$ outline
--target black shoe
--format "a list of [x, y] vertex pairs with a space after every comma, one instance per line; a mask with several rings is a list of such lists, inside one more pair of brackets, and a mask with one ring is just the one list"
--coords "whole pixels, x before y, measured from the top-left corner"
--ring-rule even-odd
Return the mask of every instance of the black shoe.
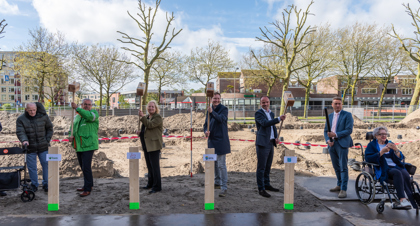
[[48, 192], [48, 185], [44, 185], [43, 188], [44, 192]]
[[270, 185], [271, 186], [265, 186], [265, 190], [274, 191], [275, 192], [279, 192], [280, 190], [276, 188], [275, 188]]
[[151, 189], [153, 187], [149, 186], [151, 187], [147, 186], [141, 187], [143, 189]]
[[260, 190], [259, 193], [260, 195], [267, 198], [271, 197], [270, 193], [269, 195], [265, 190]]
[[161, 191], [162, 190], [153, 190], [149, 191], [149, 194], [153, 194]]
[[35, 185], [31, 185], [31, 188], [33, 192], [37, 192], [38, 190], [38, 189]]
[[0, 191], [0, 196], [7, 196], [7, 195], [4, 191]]

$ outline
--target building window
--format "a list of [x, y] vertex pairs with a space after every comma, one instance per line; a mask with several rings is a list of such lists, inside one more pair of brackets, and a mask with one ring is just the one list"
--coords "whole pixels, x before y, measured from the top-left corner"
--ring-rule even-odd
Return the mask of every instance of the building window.
[[13, 87], [9, 87], [9, 92], [14, 92], [15, 90], [15, 88]]
[[362, 94], [376, 94], [377, 92], [377, 88], [362, 88]]
[[4, 78], [1, 78], [1, 84], [5, 84]]
[[15, 98], [14, 95], [9, 95], [9, 101], [14, 101]]
[[30, 95], [25, 95], [25, 101], [30, 101]]
[[25, 87], [24, 91], [25, 89], [25, 92], [30, 92], [30, 87]]
[[1, 94], [1, 99], [2, 101], [6, 101], [7, 99], [6, 100], [7, 97], [4, 93], [2, 96]]
[[37, 101], [38, 99], [38, 95], [32, 95], [32, 100]]
[[386, 92], [386, 94], [397, 94], [397, 93], [396, 89], [387, 89]]
[[115, 97], [113, 97], [112, 100], [113, 103], [115, 103]]
[[[351, 94], [352, 91], [350, 87], [347, 91], [346, 95], [351, 95]], [[340, 90], [341, 96], [343, 96], [344, 88], [341, 88], [341, 92]], [[355, 90], [355, 94], [357, 94], [357, 92], [358, 88], [356, 86]]]
[[14, 84], [15, 80], [14, 78], [10, 78], [10, 84]]
[[402, 95], [412, 95], [412, 89], [402, 89]]
[[7, 88], [5, 87], [1, 87], [1, 92], [5, 93], [6, 91], [7, 93]]

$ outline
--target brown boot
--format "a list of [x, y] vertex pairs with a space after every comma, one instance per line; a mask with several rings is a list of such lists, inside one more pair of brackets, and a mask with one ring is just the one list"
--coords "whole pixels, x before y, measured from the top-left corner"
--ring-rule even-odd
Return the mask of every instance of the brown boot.
[[340, 186], [335, 186], [337, 187], [332, 188], [328, 191], [333, 192], [341, 191], [341, 190]]

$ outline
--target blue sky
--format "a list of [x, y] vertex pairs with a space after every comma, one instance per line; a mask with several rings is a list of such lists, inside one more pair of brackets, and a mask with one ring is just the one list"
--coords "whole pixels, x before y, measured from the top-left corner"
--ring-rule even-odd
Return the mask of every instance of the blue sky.
[[[122, 46], [116, 39], [120, 37], [116, 31], [120, 30], [139, 37], [141, 35], [132, 20], [127, 15], [127, 10], [134, 14], [138, 12], [137, 5], [137, 0], [0, 0], [0, 19], [5, 19], [8, 24], [4, 38], [0, 39], [0, 47], [2, 51], [13, 50], [28, 39], [28, 29], [33, 29], [42, 26], [53, 32], [58, 30], [64, 33], [69, 41], [74, 41], [85, 44], [100, 43]], [[203, 47], [209, 38], [220, 43], [229, 50], [231, 57], [239, 63], [242, 54], [248, 51], [250, 47], [257, 48], [261, 46], [260, 42], [255, 41], [255, 37], [260, 35], [259, 28], [265, 26], [279, 18], [283, 9], [290, 4], [295, 4], [300, 8], [305, 8], [311, 0], [177, 0], [162, 0], [161, 6], [155, 26], [156, 32], [155, 41], [160, 40], [165, 23], [165, 12], [174, 12], [176, 18], [173, 26], [184, 29], [173, 43], [173, 49], [187, 53], [195, 47]], [[315, 26], [324, 23], [330, 23], [332, 28], [338, 28], [358, 22], [369, 23], [376, 23], [380, 25], [389, 25], [393, 23], [401, 34], [408, 36], [412, 34], [411, 22], [401, 3], [409, 3], [416, 10], [420, 5], [416, 0], [364, 0], [316, 0], [310, 9], [314, 15], [309, 18], [308, 23]], [[146, 0], [146, 5], [154, 2]]]

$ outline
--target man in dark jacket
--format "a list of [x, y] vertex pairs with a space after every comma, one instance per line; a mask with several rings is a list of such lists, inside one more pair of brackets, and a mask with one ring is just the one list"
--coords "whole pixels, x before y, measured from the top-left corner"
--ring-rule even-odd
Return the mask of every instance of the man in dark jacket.
[[28, 145], [27, 163], [32, 189], [37, 192], [38, 186], [37, 164], [36, 157], [38, 156], [42, 167], [43, 175], [43, 179], [42, 183], [44, 191], [48, 193], [48, 164], [46, 160], [49, 144], [53, 134], [53, 126], [45, 110], [44, 106], [40, 103], [28, 103], [25, 109], [25, 113], [18, 117], [16, 124], [16, 133], [18, 138], [23, 145]]
[[260, 104], [262, 108], [258, 110], [255, 114], [255, 118], [257, 129], [256, 145], [257, 159], [257, 170], [256, 174], [259, 193], [262, 196], [268, 198], [272, 196], [265, 191], [267, 190], [277, 192], [280, 190], [271, 186], [269, 176], [273, 159], [274, 149], [278, 142], [278, 136], [275, 124], [279, 124], [280, 120], [284, 120], [286, 117], [285, 115], [279, 116], [281, 117], [274, 118], [274, 113], [270, 109], [270, 99], [266, 96], [260, 97]]
[[[221, 95], [217, 91], [212, 98], [212, 106], [208, 107], [208, 114], [206, 114], [206, 119], [204, 125], [204, 132], [208, 140], [208, 148], [214, 148], [217, 155], [217, 160], [215, 163], [215, 188], [221, 188], [221, 192], [219, 193], [219, 197], [225, 197], [227, 192], [227, 179], [228, 181], [226, 162], [226, 154], [231, 153], [230, 147], [230, 143], [228, 133], [228, 128], [227, 124], [228, 116], [228, 109], [220, 103]], [[208, 132], [207, 127], [208, 115], [210, 115], [210, 127]]]

